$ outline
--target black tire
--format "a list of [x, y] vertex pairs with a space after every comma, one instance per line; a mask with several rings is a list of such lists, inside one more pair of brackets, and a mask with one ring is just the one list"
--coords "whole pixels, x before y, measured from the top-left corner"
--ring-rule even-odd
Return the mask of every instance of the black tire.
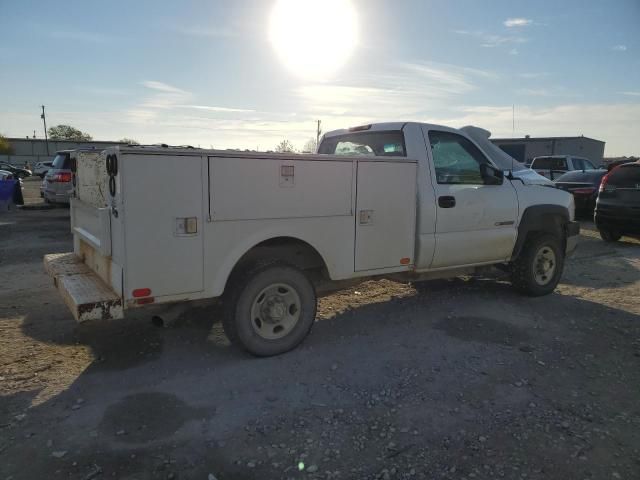
[[[564, 264], [564, 252], [561, 241], [556, 235], [545, 233], [533, 235], [527, 239], [519, 256], [511, 265], [511, 282], [514, 288], [521, 293], [531, 296], [543, 296], [553, 292], [560, 280]], [[554, 265], [552, 273], [546, 275], [538, 270], [539, 254], [550, 255], [549, 250], [553, 251]]]
[[[232, 343], [257, 356], [271, 356], [284, 353], [294, 348], [303, 341], [313, 327], [316, 313], [316, 292], [312, 283], [302, 270], [282, 261], [257, 262], [232, 276], [225, 292], [223, 302], [224, 306], [223, 327], [227, 336]], [[299, 301], [296, 312], [298, 315], [296, 320], [285, 335], [279, 338], [267, 339], [257, 332], [259, 323], [262, 328], [262, 320], [253, 318], [252, 311], [261, 294], [268, 288], [280, 284], [284, 284], [296, 293]], [[265, 329], [271, 326], [265, 323]], [[275, 325], [273, 331], [279, 327]]]
[[599, 232], [602, 239], [606, 242], [617, 242], [623, 236], [618, 232], [613, 230], [603, 229], [599, 229]]

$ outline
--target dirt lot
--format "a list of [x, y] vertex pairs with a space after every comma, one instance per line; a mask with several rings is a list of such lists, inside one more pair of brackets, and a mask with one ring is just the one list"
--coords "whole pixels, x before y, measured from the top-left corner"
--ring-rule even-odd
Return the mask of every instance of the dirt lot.
[[562, 284], [552, 296], [534, 299], [518, 296], [501, 277], [433, 282], [419, 289], [386, 281], [372, 282], [322, 299], [315, 329], [299, 349], [275, 358], [255, 359], [229, 346], [220, 328], [218, 308], [192, 308], [167, 329], [152, 325], [149, 313], [140, 309], [123, 321], [77, 326], [41, 268], [42, 254], [72, 250], [67, 210], [25, 211], [0, 218], [0, 480], [53, 478], [190, 479], [277, 479], [281, 478], [366, 479], [371, 478], [472, 479], [495, 478], [540, 479], [640, 479], [640, 242], [626, 238], [614, 246], [602, 242], [587, 222], [576, 254], [567, 264]]

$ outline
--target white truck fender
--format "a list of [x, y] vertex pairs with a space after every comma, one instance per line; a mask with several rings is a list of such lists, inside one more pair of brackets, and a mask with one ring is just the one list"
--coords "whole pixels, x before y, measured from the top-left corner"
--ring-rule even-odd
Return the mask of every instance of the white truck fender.
[[307, 243], [311, 247], [316, 250], [322, 259], [326, 267], [331, 278], [336, 278], [338, 275], [336, 265], [332, 264], [328, 259], [332, 258], [317, 242], [310, 238], [300, 230], [292, 230], [289, 228], [271, 228], [256, 232], [250, 236], [245, 238], [230, 251], [223, 262], [215, 271], [215, 275], [212, 286], [212, 296], [217, 296], [222, 295], [230, 275], [234, 268], [242, 258], [246, 254], [253, 248], [266, 241], [277, 238], [289, 238]]

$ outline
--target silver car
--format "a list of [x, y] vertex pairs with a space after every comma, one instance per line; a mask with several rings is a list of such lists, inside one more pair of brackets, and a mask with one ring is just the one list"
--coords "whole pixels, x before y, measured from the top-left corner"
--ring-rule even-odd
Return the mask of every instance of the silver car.
[[35, 166], [33, 170], [33, 174], [39, 176], [43, 179], [50, 168], [52, 168], [52, 161], [46, 161], [42, 162], [38, 162]]
[[73, 150], [66, 150], [57, 152], [51, 167], [46, 174], [42, 186], [43, 197], [46, 203], [57, 203], [68, 204], [73, 192], [71, 162], [71, 157], [70, 155]]

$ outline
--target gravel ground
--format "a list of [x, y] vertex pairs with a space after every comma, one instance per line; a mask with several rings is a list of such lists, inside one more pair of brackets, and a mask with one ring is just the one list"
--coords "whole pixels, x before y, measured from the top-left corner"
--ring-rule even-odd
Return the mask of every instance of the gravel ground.
[[138, 310], [125, 320], [77, 326], [41, 268], [43, 253], [72, 250], [66, 208], [43, 211], [25, 211], [0, 217], [0, 480], [53, 478], [188, 479], [486, 479], [640, 479], [640, 242], [627, 238], [615, 245], [604, 244], [586, 222], [577, 254], [568, 262], [562, 283], [553, 295], [535, 299], [518, 296], [501, 277], [439, 281], [415, 287], [384, 281], [369, 282], [322, 299], [313, 333], [297, 350], [278, 357], [257, 360], [229, 346], [220, 326], [218, 307], [190, 308], [166, 329], [152, 325], [148, 311]]

